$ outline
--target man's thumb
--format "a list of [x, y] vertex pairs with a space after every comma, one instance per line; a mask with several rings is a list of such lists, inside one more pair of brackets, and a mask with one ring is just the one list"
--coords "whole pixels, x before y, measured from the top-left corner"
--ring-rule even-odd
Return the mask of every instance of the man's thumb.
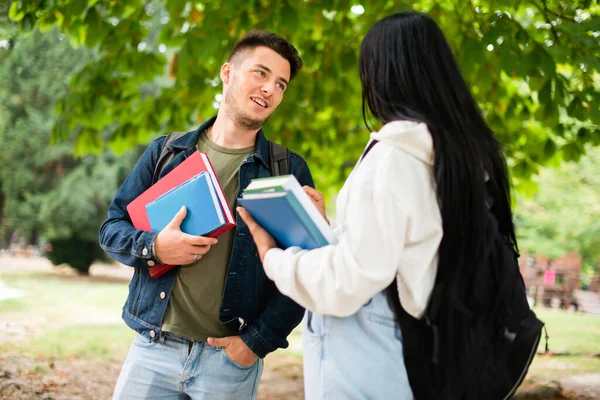
[[228, 340], [225, 338], [214, 338], [210, 337], [207, 339], [207, 343], [211, 346], [216, 347], [226, 347], [228, 344]]
[[182, 222], [185, 218], [187, 213], [187, 210], [185, 206], [182, 206], [182, 207], [176, 214], [170, 222], [168, 227], [179, 229]]

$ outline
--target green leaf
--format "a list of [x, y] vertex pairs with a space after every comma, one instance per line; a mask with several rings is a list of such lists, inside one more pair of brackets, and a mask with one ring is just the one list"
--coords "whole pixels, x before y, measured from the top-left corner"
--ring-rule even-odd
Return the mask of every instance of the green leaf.
[[16, 1], [13, 1], [9, 9], [8, 15], [9, 19], [13, 21], [14, 22], [20, 22], [23, 18], [25, 15], [24, 11], [19, 9], [20, 2]]
[[298, 12], [291, 7], [285, 2], [282, 7], [281, 12], [281, 21], [287, 35], [289, 35], [296, 32], [297, 28], [299, 24], [300, 20]]
[[550, 103], [551, 101], [551, 96], [552, 80], [548, 79], [546, 83], [539, 92], [538, 95], [538, 99], [540, 103], [540, 104], [545, 105]]
[[596, 103], [594, 104], [588, 104], [587, 107], [590, 110], [589, 117], [593, 124], [600, 125], [600, 106]]
[[22, 19], [21, 24], [22, 29], [26, 32], [28, 32], [32, 30], [34, 26], [34, 19], [30, 14], [26, 14]]
[[561, 149], [563, 156], [564, 160], [569, 162], [572, 161], [578, 161], [582, 154], [582, 150], [577, 143], [571, 143], [564, 145]]
[[579, 97], [575, 97], [569, 105], [567, 109], [568, 114], [572, 117], [577, 119], [581, 121], [585, 121], [589, 119], [589, 114], [585, 108], [583, 103]]
[[552, 139], [548, 139], [545, 143], [543, 149], [543, 153], [545, 158], [551, 158], [556, 152], [557, 148], [556, 144]]

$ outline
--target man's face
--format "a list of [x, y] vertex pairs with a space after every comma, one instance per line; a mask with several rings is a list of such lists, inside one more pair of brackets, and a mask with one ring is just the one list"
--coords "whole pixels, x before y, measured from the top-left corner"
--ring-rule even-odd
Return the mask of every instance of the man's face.
[[276, 52], [266, 47], [258, 47], [252, 50], [247, 50], [235, 55], [233, 59], [221, 67], [221, 77], [223, 84], [224, 101], [222, 105], [230, 118], [240, 126], [247, 129], [259, 129], [281, 102], [290, 78], [290, 65], [288, 61]]

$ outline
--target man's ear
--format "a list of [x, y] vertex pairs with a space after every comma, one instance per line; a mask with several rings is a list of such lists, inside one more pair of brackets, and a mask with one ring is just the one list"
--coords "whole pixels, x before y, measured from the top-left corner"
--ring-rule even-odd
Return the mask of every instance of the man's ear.
[[231, 78], [232, 68], [233, 67], [231, 63], [227, 62], [222, 65], [220, 72], [220, 77], [222, 81], [225, 85], [229, 84]]

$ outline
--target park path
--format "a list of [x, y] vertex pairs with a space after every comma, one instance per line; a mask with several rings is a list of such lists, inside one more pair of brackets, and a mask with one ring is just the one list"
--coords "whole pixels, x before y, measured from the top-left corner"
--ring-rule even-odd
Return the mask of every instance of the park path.
[[600, 316], [600, 294], [589, 291], [575, 290], [574, 295], [578, 302], [579, 306], [579, 310], [583, 312]]
[[0, 281], [0, 301], [16, 298], [20, 297], [26, 294], [26, 292], [22, 290], [17, 289], [8, 287], [1, 279]]

